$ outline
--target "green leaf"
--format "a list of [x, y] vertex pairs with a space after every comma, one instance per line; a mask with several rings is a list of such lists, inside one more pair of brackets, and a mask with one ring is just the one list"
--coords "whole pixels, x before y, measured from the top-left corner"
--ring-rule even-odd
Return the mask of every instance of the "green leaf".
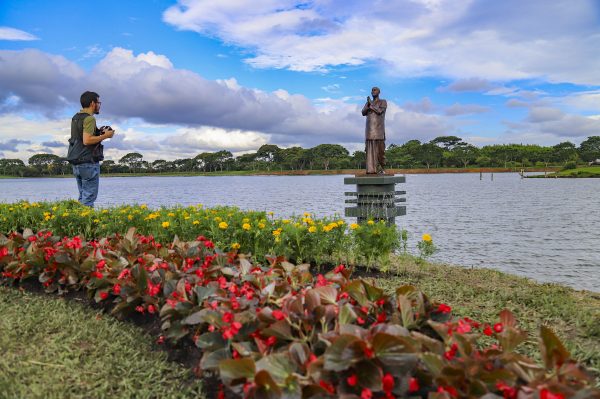
[[435, 378], [436, 377], [440, 376], [443, 368], [444, 364], [442, 357], [438, 355], [431, 353], [421, 353], [421, 359], [427, 368], [432, 374]]
[[199, 337], [196, 341], [196, 346], [204, 350], [213, 350], [224, 347], [228, 343], [222, 336], [221, 332], [209, 332], [201, 335]]
[[254, 390], [250, 396], [256, 399], [277, 399], [281, 398], [282, 392], [280, 387], [276, 383], [271, 376], [268, 371], [264, 370], [260, 370], [256, 375], [254, 379], [256, 386]]
[[360, 306], [367, 306], [369, 302], [366, 293], [365, 288], [361, 280], [354, 280], [348, 284], [344, 287], [344, 291], [346, 292], [354, 299], [358, 302]]
[[405, 328], [409, 328], [415, 326], [415, 320], [414, 313], [412, 307], [411, 301], [407, 297], [403, 295], [398, 295], [398, 304], [401, 311], [402, 323]]
[[349, 324], [354, 322], [357, 318], [357, 316], [353, 309], [352, 305], [348, 304], [350, 303], [345, 303], [344, 305], [340, 307], [339, 312], [338, 321], [339, 319], [339, 324]]
[[380, 367], [374, 362], [365, 360], [360, 362], [356, 364], [355, 368], [359, 386], [364, 388], [368, 388], [374, 391], [380, 391], [382, 388], [382, 383], [383, 373]]
[[260, 371], [264, 370], [269, 372], [270, 376], [274, 379], [277, 384], [284, 385], [289, 377], [296, 371], [296, 368], [288, 353], [276, 353], [261, 358], [256, 364], [256, 369]]
[[286, 320], [281, 320], [274, 323], [269, 327], [263, 330], [262, 334], [266, 336], [274, 336], [280, 339], [292, 341], [294, 340], [294, 336], [292, 334], [290, 326]]
[[350, 335], [339, 335], [326, 350], [324, 356], [324, 369], [332, 371], [342, 371], [346, 370], [354, 364], [363, 359], [364, 355], [364, 349], [367, 345], [357, 337]]
[[373, 337], [372, 346], [376, 357], [386, 366], [402, 374], [405, 374], [413, 370], [416, 366], [419, 357], [414, 353], [417, 349], [409, 337], [398, 337], [383, 333], [378, 333]]
[[322, 303], [327, 304], [337, 304], [337, 300], [338, 290], [331, 286], [324, 286], [322, 287], [318, 287], [313, 289], [313, 291], [317, 292], [319, 295]]
[[559, 367], [570, 359], [570, 354], [552, 330], [547, 327], [542, 325], [540, 328], [540, 349], [544, 363], [547, 369], [552, 369], [558, 366]]
[[226, 384], [230, 384], [232, 381], [240, 379], [254, 379], [256, 367], [253, 359], [249, 358], [244, 358], [242, 359], [227, 359], [219, 361], [219, 369], [220, 377], [224, 382]]
[[195, 295], [196, 293], [198, 303], [200, 304], [207, 298], [215, 294], [217, 289], [215, 285], [211, 285], [209, 286], [196, 286], [194, 289]]
[[230, 354], [228, 348], [223, 348], [212, 352], [208, 351], [204, 352], [204, 354], [200, 362], [201, 369], [206, 370], [216, 370], [219, 366], [220, 362], [226, 359], [230, 359]]

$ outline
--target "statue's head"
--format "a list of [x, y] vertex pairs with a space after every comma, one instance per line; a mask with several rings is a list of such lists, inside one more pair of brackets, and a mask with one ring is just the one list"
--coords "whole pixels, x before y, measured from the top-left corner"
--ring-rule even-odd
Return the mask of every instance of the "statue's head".
[[372, 96], [374, 97], [378, 97], [380, 93], [380, 89], [377, 87], [373, 87], [371, 91]]

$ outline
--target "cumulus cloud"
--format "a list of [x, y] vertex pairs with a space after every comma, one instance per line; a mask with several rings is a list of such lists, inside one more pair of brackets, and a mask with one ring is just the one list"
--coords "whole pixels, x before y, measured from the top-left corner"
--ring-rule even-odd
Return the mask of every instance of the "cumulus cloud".
[[256, 0], [250, 8], [244, 1], [213, 2], [208, 0], [180, 0], [177, 4], [168, 8], [162, 16], [165, 21], [179, 29], [195, 31], [248, 50], [253, 54], [245, 61], [254, 67], [283, 68], [298, 71], [321, 71], [341, 65], [359, 65], [375, 61], [386, 67], [386, 71], [402, 76], [441, 76], [459, 79], [478, 79], [464, 84], [484, 84], [485, 80], [505, 80], [539, 78], [552, 82], [569, 82], [581, 84], [600, 84], [600, 58], [597, 51], [600, 46], [598, 2], [591, 0], [581, 0], [574, 6], [571, 2], [535, 0], [524, 3], [516, 0], [498, 2], [406, 0], [366, 3], [355, 0], [343, 0], [305, 2], [295, 1]]
[[0, 142], [0, 151], [7, 151], [16, 152], [17, 150], [17, 146], [23, 144], [31, 144], [31, 142], [27, 140], [12, 139], [2, 142]]
[[449, 116], [454, 116], [472, 114], [477, 114], [489, 112], [491, 109], [488, 107], [482, 106], [475, 104], [460, 104], [456, 103], [451, 106], [446, 108], [444, 113]]
[[0, 40], [15, 41], [30, 41], [39, 40], [39, 38], [34, 35], [24, 31], [14, 28], [2, 26], [0, 29]]

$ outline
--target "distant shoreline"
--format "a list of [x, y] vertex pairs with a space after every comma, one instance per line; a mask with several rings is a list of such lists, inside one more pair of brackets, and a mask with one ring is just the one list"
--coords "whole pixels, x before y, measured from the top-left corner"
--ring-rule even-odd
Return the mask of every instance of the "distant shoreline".
[[[228, 171], [206, 172], [176, 172], [154, 173], [102, 173], [101, 177], [180, 177], [203, 176], [298, 176], [321, 175], [353, 175], [359, 173], [364, 173], [364, 169], [336, 169], [334, 170], [295, 170], [277, 171], [273, 170], [253, 171]], [[435, 174], [458, 173], [518, 173], [523, 169], [524, 173], [537, 172], [557, 172], [561, 167], [535, 168], [537, 167], [519, 168], [510, 168], [474, 167], [472, 168], [432, 168], [428, 169], [424, 168], [414, 169], [388, 169], [387, 172], [391, 174]], [[71, 174], [63, 175], [35, 176], [30, 177], [8, 176], [0, 176], [0, 179], [19, 179], [42, 178], [73, 178]]]

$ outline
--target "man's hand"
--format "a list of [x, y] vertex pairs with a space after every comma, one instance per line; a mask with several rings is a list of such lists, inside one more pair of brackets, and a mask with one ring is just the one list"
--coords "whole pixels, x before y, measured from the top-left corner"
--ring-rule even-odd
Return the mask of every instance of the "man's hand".
[[367, 103], [370, 104], [371, 104], [371, 100], [370, 96], [367, 96]]
[[104, 130], [103, 131], [103, 136], [105, 136], [105, 138], [112, 138], [114, 135], [115, 131], [111, 129], [106, 129]]

